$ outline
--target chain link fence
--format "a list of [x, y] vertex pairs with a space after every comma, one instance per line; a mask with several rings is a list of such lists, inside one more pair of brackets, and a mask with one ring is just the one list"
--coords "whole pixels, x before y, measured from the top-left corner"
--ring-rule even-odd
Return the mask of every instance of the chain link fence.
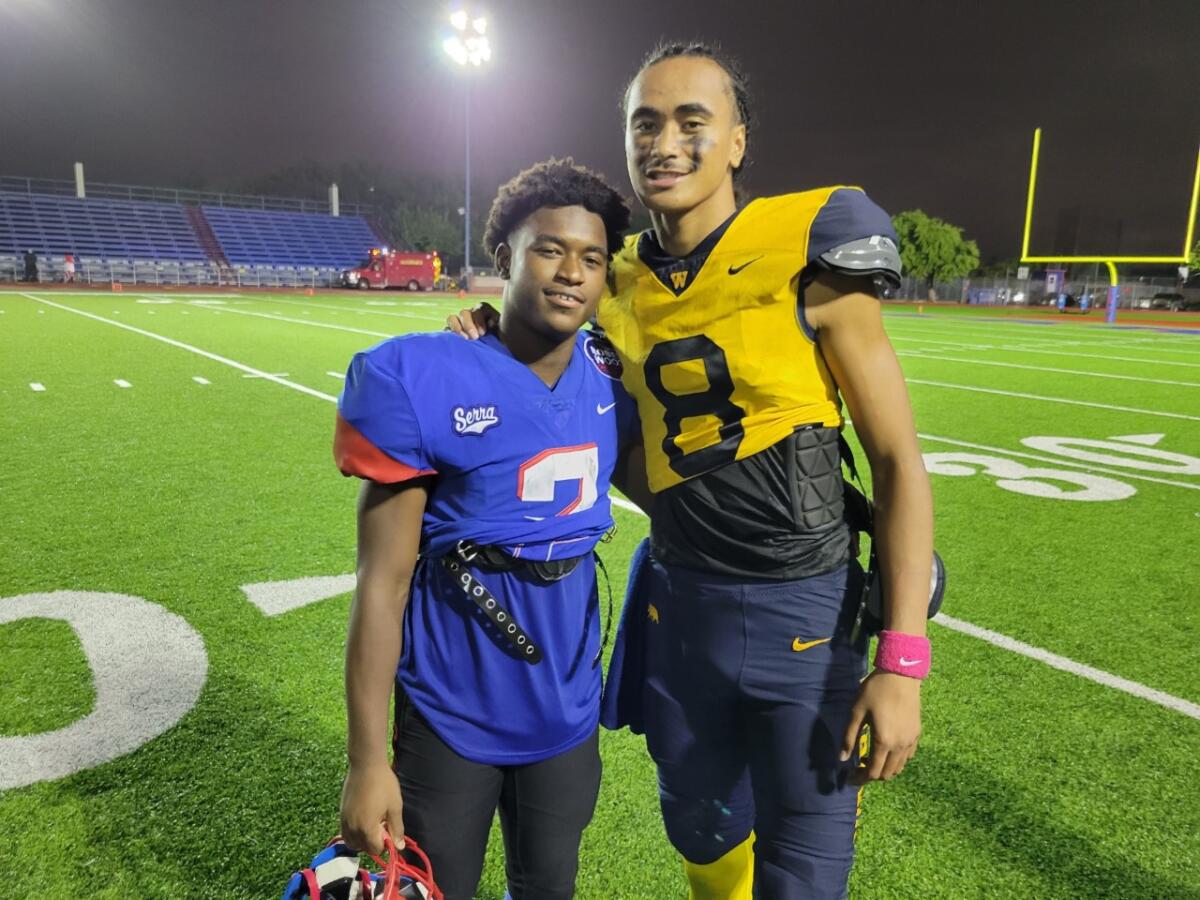
[[64, 258], [39, 256], [36, 282], [25, 281], [25, 266], [23, 257], [0, 255], [0, 282], [17, 282], [31, 284], [54, 283], [75, 283], [87, 285], [206, 286], [251, 287], [297, 287], [304, 288], [335, 287], [340, 285], [340, 270], [333, 268], [279, 266], [225, 266], [209, 262], [183, 262], [156, 260], [122, 260], [82, 259], [76, 260], [74, 276], [69, 279]]
[[[1062, 293], [1065, 304], [1077, 306], [1086, 298], [1091, 308], [1104, 307], [1108, 301], [1109, 279], [1102, 269], [1100, 274], [1070, 277], [1056, 285], [1047, 285], [1044, 271], [1037, 273], [1038, 277], [1019, 279], [1015, 277], [973, 277], [948, 281], [930, 282], [905, 276], [899, 289], [889, 292], [889, 299], [918, 301], [931, 300], [983, 306], [1056, 306]], [[1118, 308], [1126, 309], [1200, 309], [1200, 288], [1181, 287], [1178, 277], [1133, 278], [1119, 284]]]

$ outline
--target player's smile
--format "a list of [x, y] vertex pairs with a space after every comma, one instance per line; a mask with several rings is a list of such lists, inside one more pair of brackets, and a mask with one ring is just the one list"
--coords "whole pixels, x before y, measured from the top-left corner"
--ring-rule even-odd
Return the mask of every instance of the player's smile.
[[575, 292], [564, 290], [555, 286], [554, 288], [543, 288], [543, 295], [553, 304], [565, 309], [576, 309], [582, 306], [587, 302], [583, 296]]
[[646, 186], [652, 190], [666, 190], [672, 188], [691, 172], [675, 169], [667, 169], [654, 167], [644, 170]]

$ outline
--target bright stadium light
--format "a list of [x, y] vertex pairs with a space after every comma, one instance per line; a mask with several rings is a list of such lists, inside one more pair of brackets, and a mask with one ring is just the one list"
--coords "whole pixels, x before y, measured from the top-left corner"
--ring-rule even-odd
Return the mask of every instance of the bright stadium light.
[[490, 60], [491, 56], [490, 44], [486, 35], [487, 19], [481, 16], [471, 19], [466, 12], [460, 10], [451, 15], [450, 22], [456, 31], [443, 41], [443, 48], [458, 65], [470, 64], [477, 67]]
[[[480, 14], [471, 15], [463, 8], [452, 13], [449, 20], [454, 31], [443, 41], [443, 49], [453, 62], [465, 69], [480, 67], [492, 58], [490, 43], [486, 33], [488, 22], [487, 18]], [[464, 268], [468, 277], [471, 271], [470, 258], [470, 102], [469, 81], [464, 86], [464, 121], [466, 153], [465, 201], [464, 210]]]
[[443, 48], [446, 52], [454, 61], [460, 65], [466, 65], [469, 61], [469, 57], [468, 52], [463, 42], [457, 37], [449, 37], [443, 43]]

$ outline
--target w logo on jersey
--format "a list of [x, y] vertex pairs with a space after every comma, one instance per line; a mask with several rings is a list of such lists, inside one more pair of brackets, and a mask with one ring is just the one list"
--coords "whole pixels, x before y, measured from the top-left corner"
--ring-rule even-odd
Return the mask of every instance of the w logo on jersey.
[[489, 428], [500, 423], [500, 419], [494, 405], [493, 406], [459, 407], [454, 408], [453, 413], [454, 431], [460, 435], [481, 435]]
[[682, 290], [686, 287], [690, 273], [686, 270], [670, 272], [670, 277], [673, 287], [677, 292]]

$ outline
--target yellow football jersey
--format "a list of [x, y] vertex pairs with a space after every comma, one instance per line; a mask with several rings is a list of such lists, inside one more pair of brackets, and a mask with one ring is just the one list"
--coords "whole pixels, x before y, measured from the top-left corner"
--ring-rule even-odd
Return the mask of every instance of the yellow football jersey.
[[834, 187], [752, 201], [688, 257], [674, 261], [654, 255], [641, 235], [633, 235], [612, 262], [609, 296], [600, 303], [599, 322], [622, 359], [625, 388], [635, 397], [641, 417], [650, 487], [656, 492], [766, 449], [804, 425], [842, 426], [839, 394], [818, 347], [802, 321], [798, 301], [800, 273], [810, 261], [810, 231], [834, 193], [870, 204], [858, 189]]

